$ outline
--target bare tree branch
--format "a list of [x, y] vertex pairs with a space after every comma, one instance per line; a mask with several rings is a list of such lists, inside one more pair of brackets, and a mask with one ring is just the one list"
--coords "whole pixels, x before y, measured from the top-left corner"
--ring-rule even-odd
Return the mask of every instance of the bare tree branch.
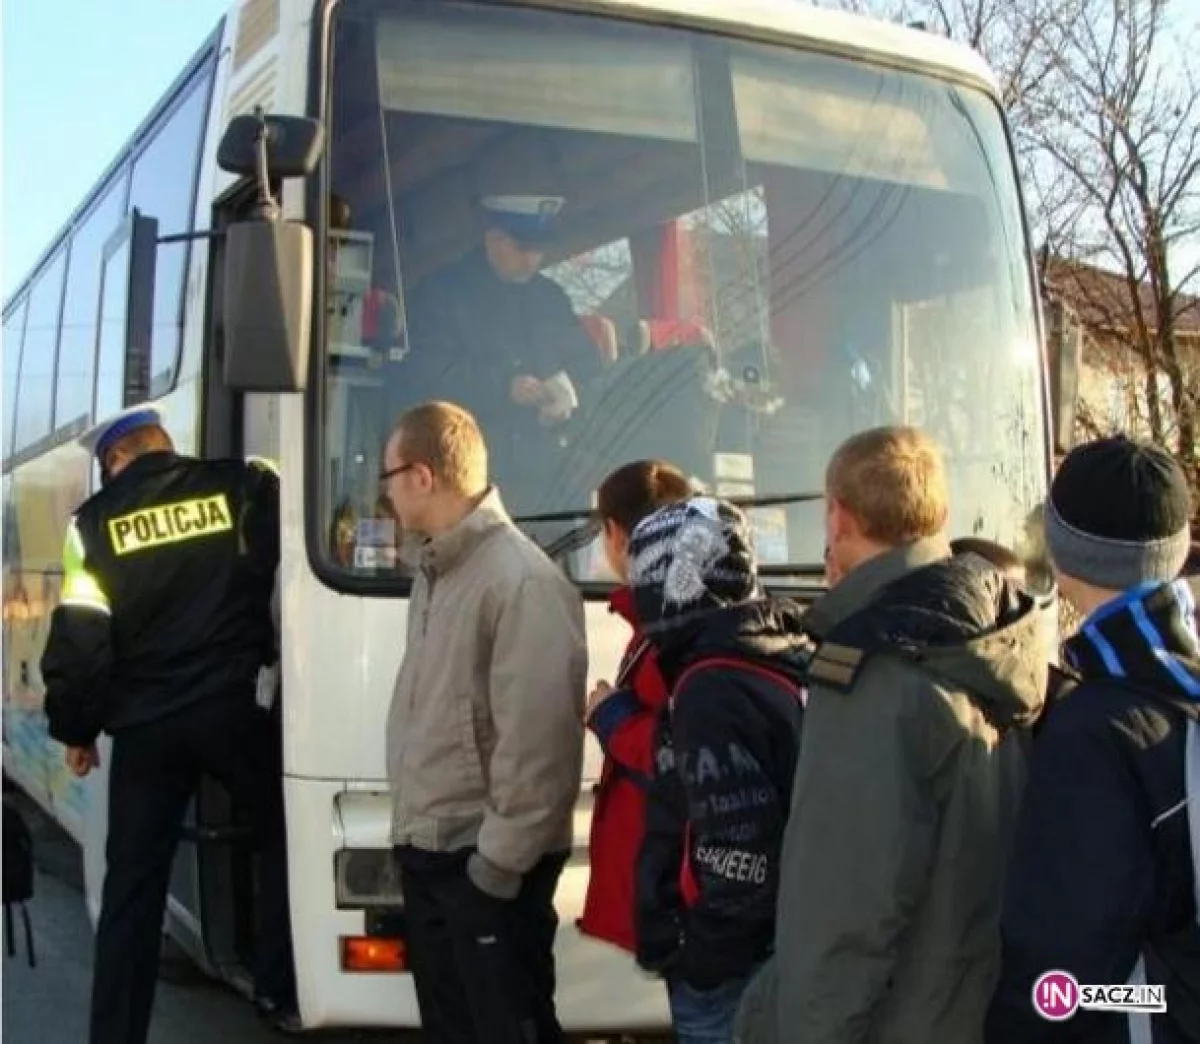
[[[978, 49], [996, 70], [1010, 122], [1031, 223], [1044, 257], [1098, 266], [1066, 288], [1043, 271], [1043, 285], [1069, 295], [1103, 334], [1105, 358], [1124, 353], [1118, 370], [1129, 388], [1139, 389], [1129, 409], [1154, 437], [1167, 438], [1195, 474], [1200, 372], [1200, 303], [1188, 294], [1200, 285], [1200, 258], [1187, 252], [1200, 238], [1200, 96], [1196, 46], [1173, 36], [1167, 0], [910, 0], [900, 6], [906, 19], [920, 18], [946, 35]], [[899, 10], [890, 0], [845, 0], [842, 4], [885, 16]]]

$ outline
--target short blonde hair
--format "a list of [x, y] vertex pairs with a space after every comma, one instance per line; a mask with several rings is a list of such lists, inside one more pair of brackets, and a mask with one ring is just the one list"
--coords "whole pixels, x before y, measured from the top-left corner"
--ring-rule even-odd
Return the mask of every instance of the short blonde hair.
[[431, 401], [410, 409], [399, 418], [393, 431], [393, 438], [398, 439], [397, 448], [407, 463], [420, 463], [430, 468], [436, 478], [455, 492], [474, 496], [487, 485], [487, 449], [478, 423], [469, 411], [453, 403], [442, 401]]
[[832, 456], [826, 475], [827, 494], [845, 507], [862, 527], [864, 536], [886, 546], [899, 546], [936, 535], [944, 529], [948, 514], [948, 492], [944, 462], [940, 448], [927, 434], [913, 427], [889, 426], [864, 431], [844, 442]]

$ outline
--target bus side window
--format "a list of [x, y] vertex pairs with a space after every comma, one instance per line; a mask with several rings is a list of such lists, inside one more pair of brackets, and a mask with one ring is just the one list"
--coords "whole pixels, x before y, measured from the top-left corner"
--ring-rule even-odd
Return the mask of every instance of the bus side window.
[[48, 435], [51, 429], [51, 413], [53, 405], [53, 383], [67, 249], [63, 246], [37, 277], [30, 294], [19, 377], [14, 449], [19, 452]]
[[[192, 231], [198, 166], [213, 69], [211, 61], [204, 64], [185, 87], [173, 108], [162, 118], [142, 152], [134, 160], [128, 206], [157, 221], [160, 237]], [[190, 243], [159, 244], [156, 259], [154, 312], [148, 390], [153, 397], [173, 388], [179, 362], [184, 296]]]
[[95, 379], [98, 301], [102, 255], [105, 243], [118, 226], [124, 209], [128, 168], [126, 166], [110, 181], [99, 199], [76, 227], [71, 240], [71, 253], [63, 310], [62, 336], [60, 342], [54, 419], [56, 431], [78, 422], [90, 422]]
[[4, 425], [3, 438], [3, 457], [6, 461], [13, 451], [13, 439], [15, 427], [15, 416], [18, 399], [18, 381], [28, 297], [23, 297], [13, 305], [3, 319], [3, 412], [2, 417]]

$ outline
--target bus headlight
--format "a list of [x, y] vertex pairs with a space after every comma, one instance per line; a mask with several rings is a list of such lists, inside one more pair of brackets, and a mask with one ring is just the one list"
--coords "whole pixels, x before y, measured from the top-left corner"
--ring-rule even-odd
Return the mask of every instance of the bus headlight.
[[392, 849], [355, 849], [340, 849], [335, 854], [336, 903], [339, 909], [366, 909], [378, 907], [401, 907], [403, 903], [399, 869]]

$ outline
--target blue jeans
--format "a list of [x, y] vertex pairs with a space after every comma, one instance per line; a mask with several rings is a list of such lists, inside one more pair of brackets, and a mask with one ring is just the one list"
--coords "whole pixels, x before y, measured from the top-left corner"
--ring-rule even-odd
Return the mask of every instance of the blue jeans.
[[677, 1044], [731, 1044], [734, 1020], [740, 999], [749, 982], [749, 976], [728, 981], [711, 990], [699, 990], [678, 979], [669, 980], [667, 984], [669, 1003]]

